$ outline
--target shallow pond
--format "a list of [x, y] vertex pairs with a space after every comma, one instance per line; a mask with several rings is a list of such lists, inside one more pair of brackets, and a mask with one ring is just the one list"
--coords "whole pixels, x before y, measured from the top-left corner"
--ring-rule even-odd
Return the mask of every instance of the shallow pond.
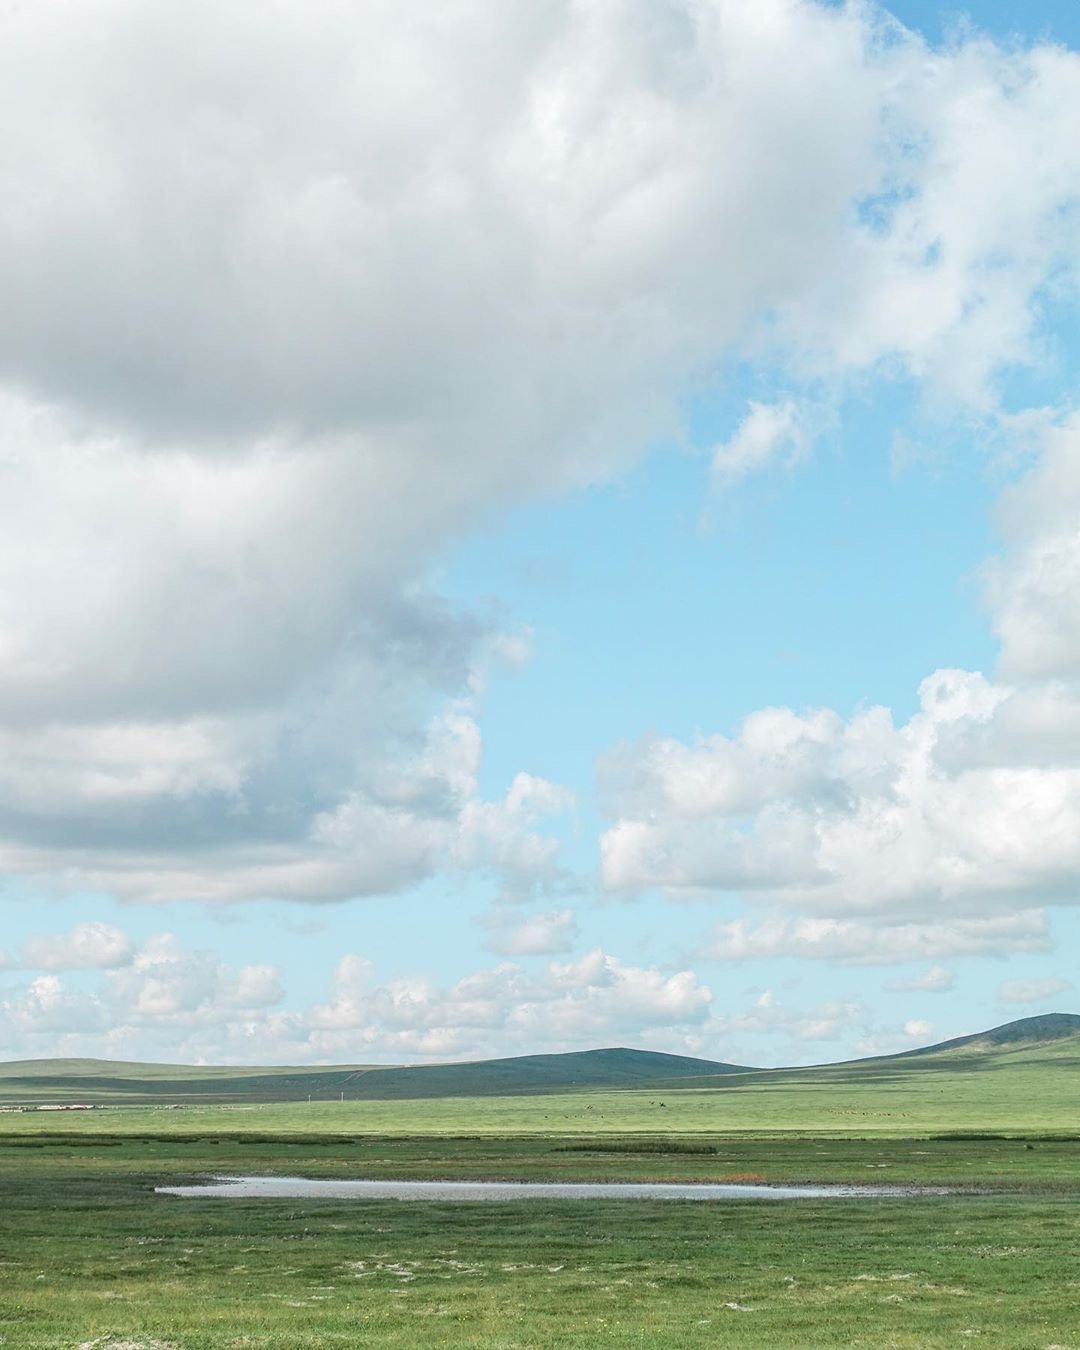
[[869, 1197], [945, 1195], [943, 1188], [876, 1185], [778, 1185], [727, 1183], [576, 1183], [309, 1179], [297, 1177], [247, 1176], [222, 1176], [197, 1185], [166, 1185], [155, 1188], [158, 1193], [184, 1197], [205, 1197], [226, 1199], [273, 1198], [312, 1198], [475, 1202], [532, 1199], [559, 1200], [626, 1199], [734, 1201], [738, 1200], [853, 1199]]

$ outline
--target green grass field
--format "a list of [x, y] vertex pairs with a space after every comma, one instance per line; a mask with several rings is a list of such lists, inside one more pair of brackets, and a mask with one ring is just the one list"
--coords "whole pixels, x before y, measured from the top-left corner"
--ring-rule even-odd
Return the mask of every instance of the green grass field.
[[519, 1095], [192, 1106], [173, 1111], [151, 1106], [115, 1106], [96, 1112], [0, 1113], [0, 1137], [25, 1130], [124, 1134], [148, 1132], [185, 1136], [211, 1132], [313, 1134], [339, 1133], [489, 1135], [572, 1133], [722, 1134], [797, 1131], [804, 1134], [905, 1136], [958, 1131], [1080, 1134], [1080, 1037], [1048, 1044], [1008, 1046], [975, 1053], [952, 1051], [927, 1059], [869, 1061], [813, 1069], [732, 1074], [704, 1080], [693, 1078], [636, 1088], [523, 1092]]
[[517, 1057], [476, 1062], [404, 1066], [313, 1066], [265, 1068], [144, 1064], [94, 1060], [35, 1060], [0, 1064], [0, 1105], [88, 1102], [104, 1104], [260, 1104], [317, 1101], [403, 1101], [485, 1096], [508, 1097], [601, 1090], [738, 1089], [763, 1085], [773, 1087], [862, 1083], [904, 1083], [905, 1089], [928, 1070], [967, 1073], [1053, 1060], [1056, 1065], [1080, 1067], [1080, 1015], [1050, 1014], [1018, 1020], [990, 1031], [894, 1056], [797, 1070], [756, 1070], [725, 1063], [624, 1048]]
[[[5, 1346], [200, 1350], [340, 1346], [610, 1347], [951, 1346], [975, 1337], [988, 1346], [1080, 1346], [1080, 1146], [1067, 1142], [963, 1141], [808, 1140], [794, 1135], [785, 1140], [616, 1139], [326, 1139], [320, 1143], [159, 1138], [9, 1140], [0, 1147], [0, 1335]], [[994, 1193], [864, 1202], [632, 1202], [457, 1205], [399, 1202], [181, 1200], [152, 1193], [164, 1181], [234, 1170], [315, 1175], [607, 1178], [915, 1179], [994, 1188]]]
[[[940, 1347], [962, 1345], [1080, 1349], [1080, 1038], [961, 1046], [918, 1057], [812, 1069], [658, 1080], [646, 1087], [541, 1090], [525, 1083], [517, 1094], [183, 1106], [114, 1105], [90, 1112], [0, 1114], [0, 1346], [91, 1350], [274, 1350], [326, 1346], [466, 1346], [518, 1350], [570, 1347]], [[217, 1173], [471, 1179], [895, 1182], [954, 1187], [952, 1195], [827, 1202], [518, 1202], [488, 1205], [390, 1201], [181, 1199], [154, 1194], [154, 1186]]]

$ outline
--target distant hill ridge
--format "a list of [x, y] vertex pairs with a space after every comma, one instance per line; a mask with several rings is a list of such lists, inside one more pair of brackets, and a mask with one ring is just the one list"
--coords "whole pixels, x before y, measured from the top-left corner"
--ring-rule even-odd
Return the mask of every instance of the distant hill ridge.
[[127, 1100], [232, 1101], [331, 1099], [343, 1094], [350, 1100], [415, 1099], [460, 1096], [515, 1095], [590, 1088], [630, 1088], [691, 1077], [725, 1075], [745, 1071], [744, 1067], [696, 1058], [621, 1047], [576, 1052], [532, 1055], [473, 1062], [403, 1066], [325, 1066], [269, 1068], [172, 1066], [87, 1060], [39, 1060], [0, 1064], [0, 1102], [91, 1099], [102, 1102]]
[[555, 1088], [614, 1086], [630, 1087], [685, 1077], [745, 1072], [745, 1066], [623, 1047], [576, 1052], [532, 1055], [466, 1063], [390, 1068], [373, 1071], [368, 1086], [378, 1090], [380, 1096], [455, 1096], [467, 1082], [470, 1095], [498, 1095], [515, 1091], [539, 1092]]
[[[771, 1070], [625, 1047], [613, 1047], [586, 1051], [521, 1056], [472, 1062], [399, 1066], [350, 1065], [285, 1067], [194, 1066], [85, 1060], [31, 1060], [0, 1064], [0, 1104], [90, 1101], [104, 1104], [128, 1102], [227, 1103], [314, 1100], [379, 1100], [524, 1095], [605, 1088], [611, 1089], [703, 1087], [722, 1079], [733, 1085], [740, 1075], [766, 1076], [829, 1072], [829, 1065], [799, 1070]], [[984, 1031], [889, 1056], [849, 1062], [849, 1067], [865, 1066], [868, 1071], [900, 1060], [917, 1070], [918, 1061], [959, 1052], [1007, 1051], [1080, 1037], [1080, 1014], [1054, 1013], [1024, 1018]]]
[[963, 1048], [995, 1047], [1050, 1042], [1080, 1035], [1080, 1015], [1068, 1013], [1049, 1013], [1019, 1019], [988, 1030], [958, 1037], [902, 1053], [895, 1058], [909, 1058]]

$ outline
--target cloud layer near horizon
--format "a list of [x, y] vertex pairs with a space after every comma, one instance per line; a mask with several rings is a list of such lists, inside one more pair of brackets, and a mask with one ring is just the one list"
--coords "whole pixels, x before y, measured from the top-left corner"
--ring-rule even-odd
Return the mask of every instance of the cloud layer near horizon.
[[[15, 964], [23, 980], [0, 995], [0, 1060], [39, 1054], [233, 1063], [389, 1062], [442, 1060], [627, 1043], [709, 1057], [721, 1054], [745, 1062], [821, 1059], [825, 1046], [852, 1035], [868, 1049], [905, 1049], [927, 1037], [931, 1024], [889, 1025], [857, 999], [835, 999], [799, 1007], [766, 990], [756, 995], [741, 1012], [720, 1013], [713, 990], [690, 969], [668, 970], [625, 962], [599, 946], [575, 958], [531, 967], [505, 960], [444, 984], [418, 973], [381, 981], [373, 962], [356, 953], [344, 953], [327, 974], [324, 994], [300, 1006], [288, 1005], [280, 971], [273, 963], [232, 966], [208, 951], [192, 949], [166, 931], [137, 944], [113, 925], [95, 924], [33, 938]], [[1038, 991], [1004, 991], [1004, 1002], [1038, 997]]]

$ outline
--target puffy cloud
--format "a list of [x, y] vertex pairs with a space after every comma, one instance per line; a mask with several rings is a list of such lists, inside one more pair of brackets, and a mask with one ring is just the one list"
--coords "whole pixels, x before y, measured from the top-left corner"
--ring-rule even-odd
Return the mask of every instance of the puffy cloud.
[[40, 1053], [183, 1058], [248, 1062], [377, 1061], [460, 1058], [485, 1054], [588, 1047], [601, 1043], [637, 1043], [652, 1036], [675, 1046], [708, 1030], [713, 995], [690, 970], [665, 973], [653, 967], [637, 967], [597, 949], [576, 962], [552, 963], [531, 974], [512, 961], [477, 970], [445, 985], [417, 974], [381, 982], [373, 963], [356, 953], [342, 956], [331, 974], [326, 998], [303, 1006], [287, 1005], [281, 970], [265, 963], [232, 967], [209, 952], [188, 949], [171, 934], [161, 933], [139, 946], [128, 966], [100, 972], [93, 987], [74, 986], [49, 973], [0, 994], [0, 1057]]
[[358, 953], [344, 954], [329, 974], [325, 997], [304, 1003], [288, 998], [281, 970], [261, 963], [233, 966], [208, 951], [189, 949], [170, 933], [161, 933], [136, 947], [131, 964], [67, 980], [56, 974], [40, 975], [0, 992], [0, 1058], [49, 1054], [229, 1063], [384, 1063], [448, 1060], [615, 1045], [636, 1045], [747, 1064], [813, 1062], [847, 1053], [853, 1041], [867, 1053], [883, 1053], [925, 1041], [930, 1028], [912, 1019], [905, 1033], [881, 1026], [861, 999], [839, 996], [802, 1006], [789, 1005], [771, 989], [760, 991], [743, 1011], [722, 1010], [713, 991], [692, 969], [670, 970], [627, 962], [602, 949], [529, 969], [507, 960], [443, 983], [418, 973], [382, 980], [374, 963]]
[[108, 1033], [109, 1021], [106, 1011], [98, 999], [91, 994], [67, 988], [57, 975], [43, 975], [32, 980], [21, 996], [0, 1001], [0, 1014], [8, 1043], [14, 1047], [13, 1056], [28, 1057], [38, 1045], [49, 1047], [57, 1043], [57, 1038], [72, 1032], [84, 1037]]
[[[588, 4], [551, 0], [524, 7], [465, 0], [438, 7], [320, 1], [262, 16], [237, 0], [215, 5], [41, 2], [0, 18], [0, 72], [7, 110], [0, 136], [0, 187], [13, 209], [0, 228], [0, 554], [0, 868], [68, 888], [98, 886], [134, 899], [335, 898], [403, 887], [446, 865], [497, 871], [512, 894], [545, 886], [558, 871], [552, 845], [523, 822], [541, 807], [534, 784], [492, 804], [453, 776], [421, 775], [432, 716], [473, 687], [483, 648], [501, 640], [432, 595], [423, 581], [440, 550], [502, 505], [607, 476], [679, 424], [679, 398], [730, 354], [775, 360], [808, 377], [898, 366], [981, 406], [1001, 365], [1031, 356], [1045, 281], [1069, 284], [1075, 271], [1076, 57], [1054, 48], [1004, 50], [975, 39], [936, 53], [870, 8], [787, 0]], [[741, 461], [787, 439], [782, 399], [742, 429]]]
[[941, 993], [949, 992], [955, 987], [956, 977], [954, 972], [942, 966], [933, 966], [922, 974], [904, 979], [896, 979], [887, 983], [886, 988], [894, 992], [918, 992]]
[[499, 912], [486, 922], [495, 932], [488, 944], [491, 950], [504, 955], [551, 955], [565, 953], [573, 947], [578, 931], [575, 914], [571, 908], [534, 914], [521, 918], [505, 911]]
[[888, 1054], [926, 1044], [934, 1027], [928, 1022], [912, 1017], [900, 1028], [881, 1024], [872, 1010], [859, 998], [834, 997], [808, 1007], [789, 1006], [771, 988], [759, 993], [751, 1006], [742, 1012], [716, 1016], [707, 1028], [708, 1042], [715, 1055], [717, 1046], [725, 1047], [719, 1056], [733, 1062], [752, 1065], [802, 1064], [841, 1059], [855, 1053], [861, 1055]]
[[636, 1026], [682, 1026], [705, 1021], [713, 999], [711, 991], [700, 983], [691, 969], [667, 975], [655, 968], [631, 967], [597, 947], [574, 963], [550, 963], [549, 982], [556, 994], [546, 1006], [518, 1005], [513, 1012], [510, 1023], [534, 1035], [552, 1034], [598, 1035]]
[[51, 964], [53, 969], [97, 967], [100, 973], [96, 987], [72, 987], [56, 974], [37, 976], [24, 986], [11, 988], [0, 997], [0, 1043], [11, 1057], [34, 1054], [99, 1054], [110, 1057], [140, 1053], [175, 1058], [177, 1045], [204, 1037], [214, 1043], [226, 1028], [250, 1026], [252, 1019], [268, 1026], [274, 1009], [285, 997], [280, 971], [273, 965], [250, 964], [234, 969], [209, 952], [188, 950], [170, 933], [159, 934], [137, 947], [123, 934], [104, 925], [79, 925], [61, 939], [30, 939], [25, 952], [35, 954], [36, 964]]
[[714, 736], [692, 746], [656, 737], [617, 753], [606, 767], [616, 821], [601, 840], [605, 881], [613, 890], [660, 885], [673, 892], [745, 891], [828, 916], [879, 914], [899, 918], [940, 918], [942, 904], [961, 917], [1028, 907], [1039, 901], [1080, 899], [1080, 756], [1071, 754], [1070, 729], [1080, 720], [1080, 695], [1068, 688], [1008, 687], [966, 671], [938, 671], [921, 684], [919, 712], [898, 728], [883, 707], [862, 710], [846, 721], [823, 711], [800, 716], [782, 708], [749, 718], [735, 738]]
[[940, 669], [921, 683], [918, 712], [899, 726], [885, 707], [863, 708], [847, 719], [830, 710], [763, 709], [748, 716], [734, 736], [703, 736], [694, 745], [656, 735], [609, 753], [600, 771], [613, 822], [602, 838], [603, 879], [613, 891], [659, 886], [674, 895], [739, 893], [803, 915], [774, 914], [757, 923], [736, 918], [717, 929], [710, 952], [725, 959], [787, 955], [870, 963], [1045, 950], [1050, 946], [1038, 904], [1075, 904], [1080, 898], [1080, 631], [1073, 619], [1080, 574], [1068, 560], [1080, 507], [1080, 477], [1076, 470], [1080, 420], [1022, 419], [1016, 431], [1035, 453], [1025, 472], [1005, 491], [999, 512], [1005, 547], [987, 570], [988, 598], [1002, 642], [1002, 674], [992, 679], [975, 672]]
[[1062, 286], [1072, 288], [1077, 282], [1076, 212], [1080, 189], [1080, 160], [1060, 119], [1063, 112], [1076, 106], [1075, 54], [1051, 46], [1012, 54], [978, 38], [945, 53], [923, 51], [894, 67], [896, 98], [882, 109], [884, 126], [917, 149], [909, 166], [897, 163], [895, 180], [860, 204], [864, 228], [855, 232], [846, 268], [821, 279], [808, 298], [794, 300], [788, 322], [817, 355], [819, 369], [842, 363], [864, 364], [891, 354], [930, 386], [962, 400], [992, 404], [988, 381], [998, 364], [1038, 359], [1037, 329], [1048, 258], [1057, 258]]
[[[134, 760], [124, 766], [136, 782], [129, 794], [137, 800], [131, 810], [96, 811], [86, 800], [69, 815], [36, 822], [30, 837], [0, 845], [0, 868], [35, 878], [41, 886], [70, 885], [76, 876], [86, 888], [107, 889], [127, 899], [155, 902], [179, 900], [230, 901], [268, 896], [311, 901], [394, 891], [419, 881], [441, 867], [492, 873], [509, 897], [525, 897], [558, 884], [562, 875], [556, 841], [537, 832], [544, 815], [567, 810], [574, 798], [566, 790], [535, 776], [517, 774], [503, 798], [491, 802], [479, 796], [478, 777], [482, 747], [478, 724], [468, 712], [457, 708], [431, 720], [419, 745], [401, 744], [396, 761], [380, 757], [352, 764], [352, 784], [323, 810], [315, 810], [320, 769], [332, 776], [334, 749], [325, 758], [310, 746], [297, 766], [298, 781], [283, 781], [290, 759], [274, 755], [242, 792], [207, 791], [168, 797], [152, 789], [142, 802], [138, 785], [150, 775], [148, 764]], [[128, 740], [122, 728], [115, 738], [106, 729], [98, 733], [103, 752], [116, 765]], [[9, 806], [26, 785], [12, 772]], [[64, 860], [64, 879], [54, 884], [49, 869]], [[56, 832], [64, 820], [69, 828], [61, 839]], [[72, 766], [65, 761], [57, 772], [67, 774]]]
[[458, 0], [438, 12], [371, 1], [355, 8], [324, 0], [264, 20], [236, 0], [209, 8], [168, 3], [145, 15], [113, 0], [97, 0], [74, 17], [56, 0], [5, 15], [0, 71], [11, 107], [3, 162], [6, 196], [21, 203], [4, 221], [0, 247], [22, 265], [4, 273], [0, 359], [25, 383], [111, 420], [214, 440], [272, 426], [386, 428], [436, 416], [449, 425], [483, 405], [492, 431], [476, 449], [497, 455], [497, 433], [538, 413], [547, 431], [629, 399], [633, 375], [678, 376], [772, 312], [785, 337], [842, 363], [868, 364], [894, 352], [923, 370], [941, 363], [959, 388], [1023, 353], [1033, 289], [1077, 254], [1064, 209], [1076, 196], [1078, 159], [1067, 112], [1077, 106], [1075, 58], [1052, 46], [1010, 51], [976, 39], [937, 53], [872, 9], [780, 0], [654, 6], [627, 0], [597, 8], [556, 0], [511, 10], [487, 0]]
[[531, 774], [517, 773], [512, 781], [504, 799], [498, 802], [481, 801], [476, 794], [462, 806], [452, 850], [454, 863], [467, 868], [486, 866], [502, 876], [504, 895], [511, 898], [528, 894], [538, 886], [555, 884], [559, 874], [557, 860], [558, 846], [555, 840], [541, 836], [534, 828], [544, 817], [569, 811], [575, 803], [574, 794], [567, 789]]
[[130, 968], [113, 974], [107, 986], [107, 1001], [117, 1014], [139, 1021], [166, 1018], [209, 1020], [227, 1010], [257, 1010], [279, 1003], [284, 997], [280, 971], [273, 965], [245, 965], [235, 971], [206, 952], [186, 950], [173, 934], [165, 933], [151, 939], [139, 949]]
[[371, 1045], [414, 1054], [453, 1055], [476, 1045], [568, 1047], [595, 1044], [595, 1038], [636, 1036], [645, 1028], [682, 1028], [700, 1023], [707, 1017], [713, 995], [689, 970], [666, 975], [654, 968], [633, 967], [598, 949], [573, 963], [551, 962], [542, 976], [530, 976], [512, 962], [470, 975], [443, 989], [424, 977], [405, 978], [379, 986], [369, 965], [348, 957], [336, 970], [330, 1002], [312, 1008], [309, 1019], [319, 1046]]
[[[929, 958], [972, 956], [1005, 956], [1013, 953], [1050, 951], [1052, 945], [1043, 913], [1025, 911], [986, 918], [958, 918], [946, 922], [894, 923], [820, 917], [789, 918], [781, 915], [754, 922], [743, 917], [718, 925], [704, 943], [704, 954], [716, 960], [763, 960], [779, 958], [822, 960], [851, 965], [888, 965]], [[927, 989], [951, 988], [951, 973], [935, 966], [926, 976], [906, 982], [891, 982], [890, 988]]]
[[64, 934], [32, 937], [24, 946], [21, 963], [25, 966], [53, 970], [76, 969], [113, 969], [129, 964], [133, 958], [133, 948], [127, 934], [113, 926], [102, 922], [86, 922], [75, 926]]
[[853, 1050], [859, 1056], [881, 1056], [892, 1055], [913, 1049], [924, 1047], [930, 1043], [935, 1024], [922, 1019], [910, 1018], [899, 1028], [882, 1026], [854, 1042]]
[[[879, 123], [903, 79], [919, 85], [922, 54], [912, 42], [881, 50], [867, 21], [791, 0], [769, 0], [760, 18], [731, 5], [673, 6], [660, 17], [631, 2], [592, 11], [558, 2], [512, 11], [483, 0], [406, 16], [377, 0], [351, 11], [328, 0], [260, 22], [238, 2], [199, 12], [173, 3], [148, 15], [102, 0], [74, 18], [51, 4], [5, 17], [3, 79], [11, 99], [4, 186], [24, 206], [5, 222], [0, 248], [23, 263], [5, 281], [1, 355], [25, 383], [127, 424], [217, 438], [270, 427], [396, 426], [436, 414], [448, 423], [482, 405], [499, 431], [527, 410], [557, 424], [579, 412], [594, 375], [625, 398], [625, 376], [658, 355], [670, 372], [701, 344], [732, 337], [767, 304], [811, 289], [815, 256], [828, 271], [854, 231], [848, 220], [852, 199], [881, 190], [884, 170], [904, 162]], [[1003, 74], [975, 56], [969, 78], [947, 59], [939, 77], [947, 137], [950, 79], [985, 85], [991, 98]], [[538, 404], [532, 376], [569, 377], [557, 408]]]
[[794, 1009], [782, 1004], [772, 989], [759, 994], [752, 1007], [743, 1013], [716, 1018], [716, 1033], [726, 1037], [749, 1037], [752, 1043], [760, 1037], [786, 1039], [795, 1055], [802, 1057], [800, 1043], [830, 1041], [846, 1035], [857, 1028], [870, 1026], [870, 1012], [860, 1000], [831, 999], [825, 1001], [810, 1009]]
[[770, 405], [752, 401], [746, 416], [728, 441], [715, 447], [712, 454], [711, 467], [714, 479], [721, 483], [728, 483], [764, 469], [780, 458], [791, 464], [804, 456], [809, 448], [809, 431], [796, 405], [790, 401]]
[[905, 1036], [917, 1041], [923, 1041], [929, 1036], [933, 1029], [933, 1024], [927, 1021], [918, 1019], [910, 1019], [904, 1023], [903, 1031]]
[[997, 990], [997, 999], [1004, 1004], [1026, 1004], [1043, 1002], [1062, 992], [1073, 990], [1075, 986], [1070, 982], [1059, 978], [1029, 979], [1021, 979], [1003, 982]]

